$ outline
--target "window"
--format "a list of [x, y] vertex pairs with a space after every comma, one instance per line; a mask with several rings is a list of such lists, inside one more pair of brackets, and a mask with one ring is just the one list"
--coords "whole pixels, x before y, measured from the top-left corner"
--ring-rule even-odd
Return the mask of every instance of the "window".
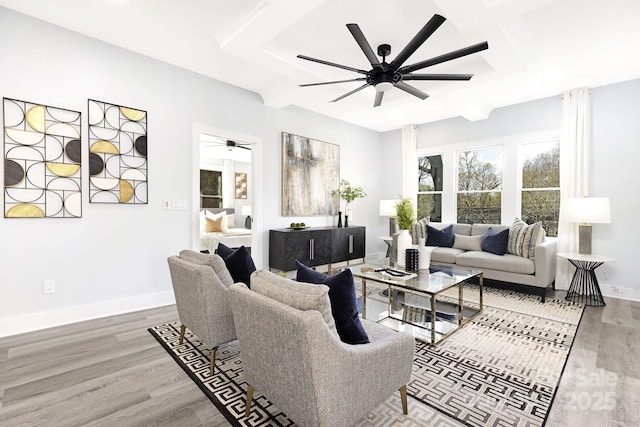
[[477, 223], [501, 223], [502, 162], [502, 146], [492, 147], [458, 151], [457, 222], [470, 224]]
[[522, 161], [521, 173], [522, 177], [521, 204], [521, 218], [529, 224], [541, 222], [548, 236], [557, 236], [559, 215], [560, 198], [559, 177], [560, 168], [559, 157], [559, 140], [548, 140], [521, 144], [520, 149]]
[[200, 208], [222, 208], [222, 171], [217, 171], [206, 170], [200, 169]]
[[431, 221], [442, 222], [442, 196], [443, 172], [442, 155], [436, 155], [434, 156], [422, 156], [418, 157], [418, 174], [419, 178], [417, 200], [417, 219], [427, 218]]

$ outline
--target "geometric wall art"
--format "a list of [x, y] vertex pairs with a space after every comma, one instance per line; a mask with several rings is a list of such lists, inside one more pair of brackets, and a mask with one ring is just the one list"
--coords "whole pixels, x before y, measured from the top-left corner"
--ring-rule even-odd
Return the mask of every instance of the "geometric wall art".
[[340, 173], [340, 146], [304, 137], [282, 132], [282, 216], [314, 216], [321, 215], [328, 216], [337, 214], [336, 197], [331, 196], [331, 191], [337, 189]]
[[4, 218], [34, 218], [38, 217], [65, 218], [78, 218], [82, 216], [81, 172], [81, 112], [74, 111], [3, 97], [4, 149]]
[[247, 173], [235, 173], [235, 199], [247, 199]]
[[89, 99], [88, 104], [89, 128], [89, 172], [90, 178], [89, 199], [90, 203], [139, 204], [148, 204], [147, 120], [147, 115], [145, 111]]

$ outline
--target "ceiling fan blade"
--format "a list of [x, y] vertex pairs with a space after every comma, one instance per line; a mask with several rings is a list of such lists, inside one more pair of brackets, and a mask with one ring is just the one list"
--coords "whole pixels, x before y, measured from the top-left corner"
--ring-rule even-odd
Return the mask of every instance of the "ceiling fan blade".
[[416, 88], [405, 83], [401, 81], [399, 82], [394, 84], [395, 87], [402, 90], [423, 100], [429, 97], [429, 95]]
[[384, 95], [384, 92], [380, 91], [376, 91], [376, 95], [373, 107], [377, 107], [380, 106]]
[[352, 79], [335, 81], [321, 82], [316, 83], [304, 84], [299, 85], [300, 87], [304, 87], [315, 86], [331, 84], [342, 83], [352, 82], [359, 81], [363, 81], [367, 78], [363, 77], [361, 78], [356, 78]]
[[341, 96], [330, 101], [331, 102], [336, 102], [357, 92], [361, 90], [370, 85], [371, 84], [367, 83], [363, 85]]
[[355, 72], [363, 74], [367, 74], [368, 72], [369, 71], [359, 69], [327, 61], [310, 57], [303, 55], [297, 55], [297, 57], [303, 59], [314, 62], [335, 67]]
[[399, 68], [439, 27], [447, 19], [442, 16], [437, 14], [435, 14], [395, 58], [391, 63], [390, 67], [395, 70]]
[[350, 23], [352, 24], [347, 24], [347, 27], [356, 41], [367, 58], [374, 69], [382, 69], [382, 66], [380, 62], [368, 41], [367, 41], [358, 24]]
[[410, 80], [434, 81], [439, 80], [449, 80], [453, 81], [458, 80], [470, 80], [473, 76], [473, 74], [405, 74], [402, 79], [403, 81]]
[[429, 59], [410, 65], [398, 69], [398, 72], [405, 74], [434, 65], [445, 62], [465, 56], [487, 49], [488, 49], [488, 44], [486, 41], [454, 51]]

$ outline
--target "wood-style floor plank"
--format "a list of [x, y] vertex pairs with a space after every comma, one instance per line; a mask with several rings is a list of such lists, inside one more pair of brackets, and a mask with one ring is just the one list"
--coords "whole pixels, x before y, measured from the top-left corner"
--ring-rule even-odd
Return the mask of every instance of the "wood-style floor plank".
[[[147, 331], [148, 327], [178, 319], [174, 305], [79, 323], [0, 339], [0, 426], [228, 426], [226, 419]], [[635, 361], [640, 349], [640, 302], [636, 302], [606, 298], [607, 306], [586, 308], [547, 421], [547, 426], [640, 426], [640, 365]], [[563, 297], [561, 291], [547, 297]]]

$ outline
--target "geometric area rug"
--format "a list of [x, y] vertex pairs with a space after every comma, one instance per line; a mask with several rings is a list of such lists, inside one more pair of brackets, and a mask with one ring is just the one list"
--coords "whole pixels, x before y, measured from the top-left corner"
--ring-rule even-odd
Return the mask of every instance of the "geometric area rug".
[[[433, 346], [417, 340], [411, 380], [407, 387], [409, 398], [409, 414], [402, 415], [399, 393], [395, 393], [368, 414], [356, 426], [544, 426], [585, 306], [562, 300], [547, 299], [543, 305], [538, 297], [508, 290], [485, 287], [483, 295], [484, 311], [450, 336]], [[178, 345], [180, 324], [176, 321], [149, 328], [150, 332], [233, 426], [295, 426], [293, 422], [256, 390], [249, 419], [244, 417], [246, 389], [237, 340], [218, 347], [214, 377], [209, 375], [209, 350], [187, 329], [183, 345]], [[465, 306], [477, 304], [478, 292], [473, 286], [465, 285]]]

